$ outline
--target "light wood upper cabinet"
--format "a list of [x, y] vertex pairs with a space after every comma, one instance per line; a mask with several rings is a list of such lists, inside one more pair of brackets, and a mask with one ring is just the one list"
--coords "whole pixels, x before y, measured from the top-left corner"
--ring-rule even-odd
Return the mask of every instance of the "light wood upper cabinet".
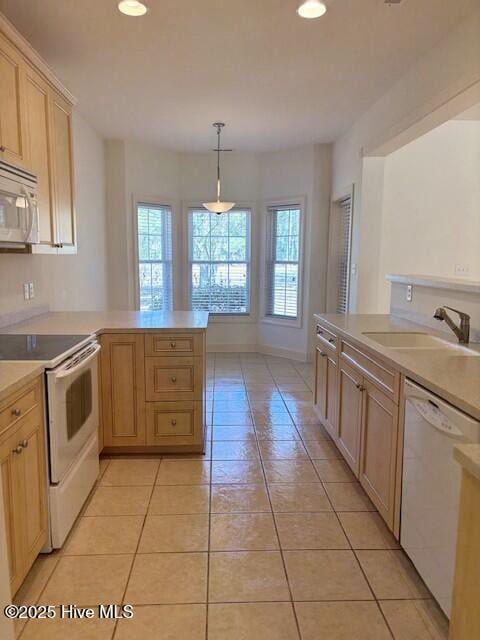
[[50, 90], [46, 81], [31, 67], [27, 67], [26, 76], [26, 86], [27, 122], [29, 134], [29, 146], [30, 168], [37, 177], [38, 181], [37, 194], [37, 199], [39, 211], [39, 220], [40, 238], [43, 245], [52, 246], [55, 242], [55, 223], [53, 195], [52, 170], [50, 147]]
[[28, 158], [26, 140], [26, 128], [24, 90], [24, 81], [25, 63], [21, 55], [16, 48], [0, 33], [0, 159], [13, 164], [28, 167]]
[[364, 380], [361, 450], [359, 480], [365, 490], [374, 503], [387, 524], [392, 530], [394, 521], [395, 482], [398, 430], [398, 407], [388, 396], [367, 380]]
[[[7, 429], [0, 433], [0, 462], [3, 490], [3, 505], [5, 516], [11, 590], [13, 595], [18, 589], [47, 540], [48, 523], [47, 506], [47, 481], [45, 455], [44, 426], [42, 395], [42, 386], [40, 381], [19, 397], [14, 407], [22, 407], [22, 400], [30, 398], [33, 394], [38, 403], [31, 407], [24, 417], [19, 418]], [[8, 414], [12, 408], [8, 406], [2, 414]]]
[[343, 454], [347, 462], [358, 478], [359, 468], [360, 445], [362, 410], [362, 388], [363, 378], [361, 374], [352, 367], [341, 361], [339, 365], [338, 388], [338, 407], [337, 418], [338, 434], [337, 445]]
[[73, 171], [72, 120], [72, 106], [56, 92], [52, 92], [51, 111], [51, 127], [52, 131], [51, 142], [51, 149], [54, 180], [54, 199], [56, 234], [56, 243], [60, 245], [60, 249], [74, 248], [76, 243]]
[[101, 378], [102, 400], [103, 442], [106, 447], [144, 445], [146, 440], [144, 403], [145, 398], [144, 351], [144, 336], [140, 334], [107, 334], [101, 336]]

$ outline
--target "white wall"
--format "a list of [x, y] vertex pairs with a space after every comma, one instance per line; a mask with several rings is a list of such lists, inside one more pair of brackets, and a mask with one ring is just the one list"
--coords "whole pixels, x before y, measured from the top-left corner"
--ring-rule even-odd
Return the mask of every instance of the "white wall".
[[[480, 100], [480, 8], [415, 64], [403, 78], [398, 82], [351, 127], [334, 145], [333, 164], [333, 193], [340, 192], [352, 183], [356, 186], [352, 262], [358, 265], [358, 277], [352, 279], [352, 292], [353, 310], [360, 312], [376, 312], [380, 309], [376, 292], [380, 254], [378, 248], [378, 226], [381, 222], [374, 189], [370, 191], [368, 181], [371, 177], [363, 174], [363, 159], [365, 155], [385, 155], [441, 124]], [[382, 181], [382, 163], [368, 167], [377, 183]]]
[[381, 229], [381, 248], [378, 289], [378, 308], [387, 311], [390, 305], [390, 286], [384, 278], [387, 273], [423, 274], [455, 278], [455, 265], [469, 266], [469, 278], [480, 281], [480, 121], [452, 120], [388, 156], [385, 161], [383, 211], [383, 223]]
[[[275, 349], [283, 348], [287, 354], [303, 358], [307, 353], [313, 313], [324, 310], [325, 282], [331, 166], [331, 149], [329, 145], [310, 145], [303, 148], [274, 153], [225, 153], [222, 159], [222, 187], [224, 197], [252, 207], [254, 215], [252, 230], [252, 312], [250, 317], [231, 319], [212, 318], [208, 332], [209, 348], [254, 349], [259, 345]], [[191, 203], [198, 205], [215, 197], [216, 161], [214, 153], [177, 153], [133, 142], [109, 141], [107, 145], [107, 194], [109, 226], [115, 225], [115, 232], [110, 236], [109, 253], [109, 287], [111, 308], [135, 308], [134, 258], [135, 252], [133, 205], [134, 198], [156, 198], [170, 201], [174, 208], [176, 243], [178, 257], [175, 274], [176, 308], [188, 308], [186, 292], [187, 270], [186, 242], [178, 242], [186, 237], [186, 210]], [[261, 256], [265, 202], [272, 199], [297, 197], [306, 197], [306, 217], [305, 270], [305, 289], [302, 327], [293, 329], [261, 322], [261, 310], [257, 304], [260, 287]], [[179, 256], [180, 246], [185, 251]]]
[[[106, 220], [103, 139], [76, 113], [74, 119], [74, 155], [76, 186], [77, 229], [78, 237], [78, 254], [69, 256], [0, 254], [0, 314], [26, 310], [39, 305], [50, 305], [51, 310], [107, 309]], [[23, 282], [33, 281], [35, 286], [35, 299], [28, 302], [23, 301]]]

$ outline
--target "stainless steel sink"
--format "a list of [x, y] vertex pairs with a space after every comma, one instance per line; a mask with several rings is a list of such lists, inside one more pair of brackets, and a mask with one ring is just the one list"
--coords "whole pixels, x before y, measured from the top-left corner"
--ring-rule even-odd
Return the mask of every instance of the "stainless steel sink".
[[362, 335], [384, 346], [393, 349], [411, 349], [434, 350], [446, 350], [455, 352], [456, 355], [471, 356], [480, 356], [480, 352], [469, 348], [460, 344], [456, 344], [435, 336], [426, 333], [402, 332], [366, 332]]

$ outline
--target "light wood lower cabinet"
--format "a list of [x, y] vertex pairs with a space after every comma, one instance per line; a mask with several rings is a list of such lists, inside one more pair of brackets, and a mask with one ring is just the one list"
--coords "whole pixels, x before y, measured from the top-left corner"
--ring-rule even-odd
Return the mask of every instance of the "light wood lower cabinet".
[[[161, 331], [154, 334], [105, 334], [100, 337], [101, 347], [101, 374], [102, 420], [101, 449], [131, 448], [138, 452], [148, 449], [191, 452], [202, 452], [204, 444], [205, 348], [205, 336], [203, 332], [185, 334], [181, 332], [173, 333], [169, 330], [162, 336]], [[167, 351], [169, 355], [150, 355]]]
[[330, 354], [317, 347], [316, 353], [315, 396], [315, 409], [322, 423], [334, 440], [338, 438], [337, 421], [337, 357]]
[[[5, 514], [7, 547], [10, 571], [11, 594], [15, 594], [47, 540], [48, 523], [47, 506], [47, 483], [45, 453], [45, 432], [41, 381], [35, 384], [35, 392], [38, 402], [24, 417], [20, 417], [10, 428], [0, 434], [0, 462], [3, 491], [3, 505]], [[12, 411], [21, 406], [21, 398], [12, 406]]]
[[324, 327], [320, 324], [316, 326], [317, 344], [315, 358], [315, 410], [325, 428], [330, 434], [350, 467], [390, 529], [398, 536], [399, 532], [398, 522], [401, 493], [397, 484], [402, 480], [397, 468], [401, 453], [398, 448], [402, 446], [399, 428], [400, 374], [382, 359], [338, 337], [331, 326]]
[[374, 503], [390, 529], [394, 526], [395, 481], [398, 431], [398, 406], [384, 393], [367, 380], [364, 380], [363, 403], [361, 433], [361, 445], [359, 479], [364, 489]]
[[361, 374], [352, 367], [341, 361], [339, 365], [338, 388], [338, 412], [337, 416], [338, 428], [338, 434], [337, 445], [351, 468], [358, 478], [359, 469], [361, 433], [362, 403], [362, 388], [363, 378]]
[[146, 440], [144, 403], [145, 399], [144, 352], [144, 335], [130, 334], [105, 334], [100, 337], [101, 348], [101, 386], [102, 408], [103, 442], [104, 446], [108, 447], [144, 445]]

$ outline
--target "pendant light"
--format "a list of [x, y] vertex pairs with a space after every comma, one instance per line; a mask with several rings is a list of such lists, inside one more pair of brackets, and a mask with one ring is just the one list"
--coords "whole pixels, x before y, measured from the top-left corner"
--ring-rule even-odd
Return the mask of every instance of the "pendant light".
[[203, 206], [209, 211], [218, 215], [230, 211], [236, 204], [232, 202], [221, 202], [221, 190], [220, 167], [220, 153], [223, 151], [231, 151], [231, 149], [222, 149], [220, 145], [221, 133], [224, 126], [225, 128], [225, 123], [217, 122], [213, 124], [217, 131], [217, 147], [216, 151], [217, 155], [217, 200], [214, 202], [203, 203]]
[[301, 4], [297, 10], [297, 12], [302, 18], [311, 19], [319, 18], [325, 14], [327, 10], [327, 8], [325, 4], [319, 0], [307, 0]]

